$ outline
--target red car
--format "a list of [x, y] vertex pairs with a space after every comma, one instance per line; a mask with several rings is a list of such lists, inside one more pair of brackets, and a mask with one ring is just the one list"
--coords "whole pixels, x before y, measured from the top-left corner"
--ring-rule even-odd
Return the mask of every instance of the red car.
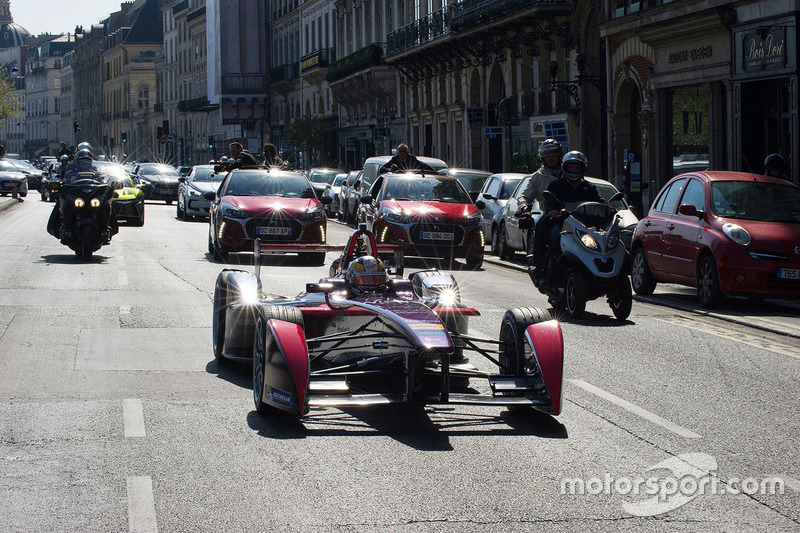
[[369, 230], [375, 235], [379, 243], [404, 243], [404, 254], [449, 259], [455, 257], [464, 258], [469, 269], [477, 269], [482, 265], [485, 243], [481, 226], [481, 214], [479, 207], [483, 202], [473, 203], [468, 193], [457, 178], [432, 174], [392, 173], [379, 176], [370, 188], [370, 194], [362, 198], [362, 202], [368, 200], [363, 212]]
[[658, 281], [697, 287], [698, 300], [705, 307], [714, 307], [722, 304], [726, 295], [791, 298], [800, 297], [800, 187], [784, 180], [746, 173], [718, 171], [707, 171], [681, 174], [669, 181], [656, 198], [648, 215], [637, 224], [631, 245], [632, 285], [637, 294], [651, 295]]
[[324, 265], [325, 251], [302, 252], [302, 245], [326, 243], [327, 222], [324, 205], [332, 200], [328, 197], [318, 198], [309, 180], [301, 173], [266, 168], [261, 169], [237, 169], [229, 172], [220, 185], [219, 190], [205, 193], [204, 198], [210, 201], [208, 251], [218, 260], [227, 260], [229, 252], [252, 252], [254, 240], [258, 238], [264, 243], [297, 244], [300, 255], [308, 258], [309, 262], [315, 265]]

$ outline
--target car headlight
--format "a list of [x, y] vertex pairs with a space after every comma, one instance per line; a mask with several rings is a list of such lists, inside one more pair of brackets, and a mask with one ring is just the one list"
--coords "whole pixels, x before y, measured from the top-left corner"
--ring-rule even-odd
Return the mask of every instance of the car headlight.
[[599, 247], [596, 240], [592, 234], [576, 231], [576, 235], [577, 235], [584, 246], [591, 250], [598, 251]]
[[248, 218], [248, 214], [244, 211], [234, 206], [230, 205], [226, 205], [221, 209], [223, 216], [236, 219], [243, 219]]
[[463, 220], [464, 226], [469, 227], [475, 227], [480, 226], [482, 219], [480, 211], [477, 211], [472, 213]]
[[387, 221], [400, 224], [406, 224], [411, 222], [410, 217], [406, 215], [401, 211], [387, 211], [384, 216]]
[[310, 208], [306, 211], [300, 214], [300, 219], [307, 221], [313, 221], [322, 219], [324, 214], [324, 204], [320, 204]]
[[188, 195], [193, 197], [197, 197], [202, 196], [201, 192], [193, 188], [189, 188], [188, 191]]
[[743, 228], [737, 224], [729, 223], [725, 223], [722, 227], [723, 233], [732, 240], [737, 243], [744, 246], [750, 244], [751, 240], [750, 234]]

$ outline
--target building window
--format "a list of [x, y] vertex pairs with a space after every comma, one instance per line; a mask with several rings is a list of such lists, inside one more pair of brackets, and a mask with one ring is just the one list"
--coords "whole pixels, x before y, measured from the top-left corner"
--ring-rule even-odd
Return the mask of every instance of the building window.
[[149, 108], [149, 89], [145, 87], [141, 87], [139, 90], [138, 103], [138, 109], [144, 109]]
[[710, 136], [708, 120], [704, 120], [709, 108], [709, 88], [704, 86], [694, 86], [675, 90], [671, 96], [672, 115], [673, 119], [672, 136], [673, 176], [686, 171], [703, 170], [707, 169], [709, 164], [708, 157], [709, 140]]

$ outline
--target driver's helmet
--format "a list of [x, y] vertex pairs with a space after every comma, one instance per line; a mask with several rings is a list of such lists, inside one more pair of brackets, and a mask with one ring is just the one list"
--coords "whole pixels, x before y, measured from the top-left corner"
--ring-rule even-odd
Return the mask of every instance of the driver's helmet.
[[[588, 161], [585, 155], [579, 151], [571, 151], [564, 155], [562, 162], [562, 176], [571, 182], [576, 182], [580, 181], [584, 178], [586, 170], [588, 166]], [[568, 164], [575, 164], [579, 164], [579, 169], [573, 173], [566, 169]]]
[[777, 171], [779, 173], [783, 173], [785, 168], [785, 161], [782, 155], [778, 153], [771, 153], [765, 158], [764, 162], [764, 166], [767, 174], [771, 174], [773, 171]]
[[93, 153], [93, 148], [90, 143], [84, 141], [79, 144], [76, 149], [76, 153], [81, 151], [82, 150], [86, 149], [87, 150], [91, 153]]
[[539, 145], [538, 152], [539, 157], [543, 159], [543, 158], [547, 156], [556, 155], [561, 158], [563, 152], [562, 145], [557, 140], [550, 138], [546, 139]]
[[381, 259], [368, 255], [355, 258], [348, 267], [345, 276], [346, 283], [350, 288], [362, 290], [376, 290], [385, 286], [388, 282], [389, 278], [383, 263]]
[[84, 148], [84, 149], [79, 149], [76, 155], [76, 159], [86, 159], [91, 160], [92, 158], [92, 152], [89, 150]]

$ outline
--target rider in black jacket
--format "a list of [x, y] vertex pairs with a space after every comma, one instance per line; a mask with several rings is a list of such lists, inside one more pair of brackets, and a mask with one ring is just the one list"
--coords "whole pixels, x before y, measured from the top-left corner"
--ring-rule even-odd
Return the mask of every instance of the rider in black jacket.
[[[552, 182], [547, 188], [561, 204], [577, 203], [589, 201], [605, 202], [594, 185], [584, 179], [589, 160], [580, 151], [572, 151], [565, 154], [562, 163], [562, 178]], [[533, 246], [533, 277], [538, 280], [546, 276], [544, 270], [547, 265], [547, 245], [557, 245], [559, 235], [562, 223], [558, 218], [560, 213], [559, 204], [550, 196], [546, 194], [543, 214], [536, 223]]]
[[247, 166], [259, 166], [260, 164], [256, 159], [249, 151], [245, 150], [240, 142], [232, 142], [229, 146], [231, 157], [226, 165], [225, 170], [229, 171], [237, 168], [241, 168]]

